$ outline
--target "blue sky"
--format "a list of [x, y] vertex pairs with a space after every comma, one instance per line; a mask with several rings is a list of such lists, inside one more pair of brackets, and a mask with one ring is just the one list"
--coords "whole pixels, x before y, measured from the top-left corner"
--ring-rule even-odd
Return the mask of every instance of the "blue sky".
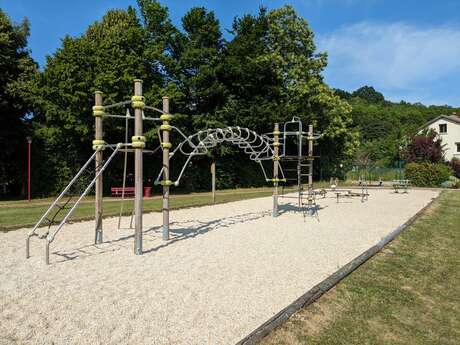
[[[428, 104], [448, 104], [460, 107], [460, 0], [293, 0], [289, 1], [237, 0], [162, 0], [162, 4], [168, 6], [172, 20], [178, 24], [182, 15], [192, 6], [203, 6], [215, 12], [223, 28], [230, 28], [234, 16], [246, 13], [256, 13], [260, 5], [272, 8], [291, 3], [301, 16], [307, 19], [315, 33], [318, 49], [329, 53], [329, 64], [324, 73], [328, 85], [348, 90], [354, 90], [363, 85], [371, 85], [384, 94], [386, 98], [395, 101], [403, 100]], [[82, 34], [89, 24], [98, 19], [110, 8], [123, 8], [135, 4], [135, 0], [80, 0], [74, 1], [40, 0], [0, 0], [0, 7], [16, 22], [27, 16], [31, 23], [31, 34], [29, 42], [33, 57], [43, 66], [46, 55], [52, 54], [60, 45], [61, 38], [68, 34], [74, 36]]]

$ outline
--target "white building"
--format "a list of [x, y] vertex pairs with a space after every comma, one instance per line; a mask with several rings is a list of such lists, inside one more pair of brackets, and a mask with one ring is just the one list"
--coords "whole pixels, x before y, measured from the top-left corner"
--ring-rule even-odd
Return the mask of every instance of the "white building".
[[445, 152], [445, 158], [450, 161], [454, 157], [460, 158], [460, 117], [455, 114], [449, 115], [441, 115], [425, 124], [421, 129], [431, 129], [438, 133], [441, 139], [444, 146]]

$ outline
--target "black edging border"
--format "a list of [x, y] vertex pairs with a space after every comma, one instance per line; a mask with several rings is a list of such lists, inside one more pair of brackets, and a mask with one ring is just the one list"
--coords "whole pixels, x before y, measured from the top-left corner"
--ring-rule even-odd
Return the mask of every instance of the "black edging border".
[[285, 308], [283, 309], [257, 328], [244, 338], [235, 344], [238, 345], [254, 345], [267, 335], [274, 329], [286, 321], [289, 317], [302, 308], [311, 304], [360, 266], [379, 252], [389, 243], [393, 240], [405, 229], [410, 225], [438, 199], [441, 194], [440, 193], [408, 220], [383, 238], [375, 245], [353, 259], [327, 278], [312, 288], [307, 292]]

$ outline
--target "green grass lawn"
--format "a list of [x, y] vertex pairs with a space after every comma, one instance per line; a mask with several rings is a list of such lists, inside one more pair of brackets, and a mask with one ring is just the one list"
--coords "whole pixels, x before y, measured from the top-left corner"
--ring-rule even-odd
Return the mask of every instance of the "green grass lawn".
[[423, 215], [380, 253], [363, 265], [314, 303], [295, 314], [285, 323], [276, 329], [263, 340], [260, 344], [310, 344], [384, 345], [393, 344], [437, 344], [441, 345], [460, 344], [460, 193], [451, 191], [443, 193]]
[[[54, 198], [44, 198], [42, 199], [35, 199], [30, 202], [26, 200], [0, 201], [0, 231], [8, 231], [24, 227], [33, 227], [54, 200]], [[216, 203], [222, 203], [260, 197], [270, 196], [273, 192], [273, 187], [262, 187], [260, 188], [250, 188], [232, 189], [217, 191], [216, 196]], [[171, 209], [206, 205], [212, 203], [211, 192], [205, 192], [203, 193], [177, 194], [171, 195], [170, 205]], [[94, 219], [94, 196], [88, 196], [82, 202], [75, 211], [71, 218], [71, 221], [77, 221]], [[106, 217], [119, 215], [120, 209], [120, 199], [108, 197], [104, 199], [104, 216]], [[160, 211], [162, 206], [161, 196], [155, 196], [144, 200], [144, 212], [149, 212]], [[130, 215], [132, 211], [133, 201], [125, 201], [124, 210], [123, 215]], [[328, 182], [323, 181], [315, 183], [315, 187], [320, 188], [328, 187]], [[57, 221], [62, 219], [63, 214], [55, 218]], [[293, 188], [286, 188], [286, 191], [293, 191]]]
[[[39, 219], [49, 206], [54, 199], [49, 198], [33, 200], [31, 202], [25, 201], [0, 201], [0, 231], [8, 231], [23, 227], [32, 227]], [[220, 191], [216, 193], [216, 203], [222, 203], [272, 195], [272, 188], [268, 187], [261, 188], [251, 188]], [[212, 204], [211, 193], [207, 193], [196, 193], [177, 195], [171, 195], [170, 205], [172, 209]], [[85, 199], [77, 208], [71, 219], [73, 221], [94, 219], [94, 197], [90, 196]], [[120, 210], [120, 199], [110, 198], [104, 199], [104, 216], [114, 216], [119, 214]], [[162, 206], [162, 201], [161, 196], [156, 196], [152, 198], [144, 199], [144, 212], [160, 211]], [[132, 211], [133, 201], [125, 201], [124, 214], [130, 215]], [[57, 221], [62, 217], [56, 217]]]

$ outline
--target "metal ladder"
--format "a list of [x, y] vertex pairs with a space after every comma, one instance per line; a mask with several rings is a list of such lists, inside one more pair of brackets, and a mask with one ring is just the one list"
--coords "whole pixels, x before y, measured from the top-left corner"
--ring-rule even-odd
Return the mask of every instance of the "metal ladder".
[[[304, 145], [306, 144], [305, 140], [307, 137], [307, 133], [303, 131], [303, 125], [299, 117], [294, 116], [291, 121], [284, 122], [283, 133], [283, 149], [281, 159], [283, 163], [287, 181], [297, 181], [297, 190], [298, 194], [297, 198], [299, 207], [302, 207], [302, 195], [305, 183], [308, 183], [308, 175], [310, 177], [309, 168], [312, 163], [311, 159], [303, 154]], [[293, 143], [297, 146], [295, 151], [290, 154], [287, 150], [289, 139], [295, 139], [298, 141]], [[284, 184], [282, 190], [282, 195], [284, 195]], [[307, 181], [304, 180], [306, 176]]]
[[303, 207], [302, 196], [307, 196], [307, 200], [309, 198], [313, 192], [312, 190], [308, 190], [309, 186], [306, 192], [304, 188], [306, 184], [308, 186], [308, 180], [311, 175], [310, 172], [310, 168], [312, 164], [312, 158], [308, 157], [309, 156], [305, 156], [301, 158], [300, 158], [298, 162], [298, 176], [299, 182], [298, 180], [299, 196], [299, 205]]
[[300, 194], [301, 202], [303, 213], [305, 218], [307, 214], [311, 216], [316, 216], [317, 219], [318, 217], [318, 212], [316, 200], [316, 195], [315, 191], [311, 188], [309, 188], [307, 192], [303, 192]]
[[[30, 238], [34, 236], [46, 240], [45, 249], [45, 258], [46, 264], [49, 264], [49, 250], [50, 244], [55, 238], [58, 232], [62, 229], [77, 207], [93, 186], [98, 178], [108, 166], [116, 154], [121, 148], [131, 144], [120, 144], [113, 145], [105, 145], [97, 149], [53, 202], [28, 234], [26, 240], [26, 258], [30, 258]], [[75, 195], [72, 192], [72, 187], [76, 186], [78, 182], [83, 180], [86, 172], [95, 174], [91, 181], [86, 185], [84, 189], [79, 192], [77, 200], [73, 203], [71, 202]], [[113, 150], [109, 157], [94, 169], [90, 168], [90, 163], [95, 162], [96, 154], [105, 148], [109, 148]], [[43, 223], [49, 225], [46, 233], [40, 235], [36, 232]], [[59, 223], [55, 221], [58, 215], [67, 211], [62, 219]], [[54, 232], [50, 233], [51, 225], [58, 224]]]

